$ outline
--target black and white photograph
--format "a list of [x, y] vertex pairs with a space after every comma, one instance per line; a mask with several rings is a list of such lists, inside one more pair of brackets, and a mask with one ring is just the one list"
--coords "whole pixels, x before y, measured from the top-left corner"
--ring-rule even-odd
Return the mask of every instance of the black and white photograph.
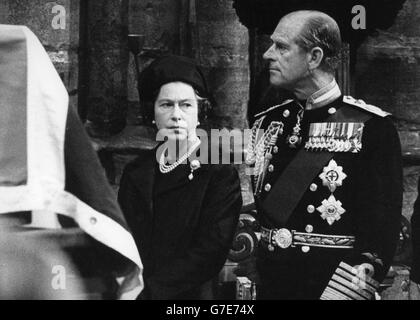
[[255, 317], [268, 301], [339, 300], [420, 300], [420, 1], [414, 0], [35, 0], [0, 0], [0, 300], [138, 300], [140, 305], [156, 300], [159, 317], [207, 318], [225, 316]]

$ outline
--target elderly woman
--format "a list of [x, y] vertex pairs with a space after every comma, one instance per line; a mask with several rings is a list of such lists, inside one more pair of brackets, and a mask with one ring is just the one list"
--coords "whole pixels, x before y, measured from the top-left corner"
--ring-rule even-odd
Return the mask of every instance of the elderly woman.
[[177, 56], [166, 56], [156, 60], [142, 72], [139, 82], [142, 104], [147, 117], [156, 128], [160, 137], [166, 137], [166, 144], [177, 146], [168, 152], [161, 152], [159, 147], [149, 151], [145, 151], [132, 163], [125, 168], [121, 181], [119, 193], [119, 201], [129, 225], [132, 230], [143, 261], [145, 287], [139, 299], [203, 299], [202, 291], [203, 285], [218, 275], [226, 259], [236, 228], [242, 203], [240, 185], [237, 172], [231, 165], [208, 164], [191, 161], [191, 155], [200, 148], [200, 140], [197, 136], [196, 129], [206, 110], [209, 106], [207, 85], [200, 69], [188, 58]]

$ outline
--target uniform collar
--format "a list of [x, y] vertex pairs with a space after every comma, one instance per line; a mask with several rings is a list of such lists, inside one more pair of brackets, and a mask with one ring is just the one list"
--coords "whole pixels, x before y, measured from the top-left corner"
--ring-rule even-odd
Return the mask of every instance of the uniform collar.
[[334, 101], [341, 96], [341, 91], [335, 79], [331, 83], [323, 87], [308, 98], [306, 102], [306, 110], [311, 110], [315, 109], [320, 108], [329, 104]]

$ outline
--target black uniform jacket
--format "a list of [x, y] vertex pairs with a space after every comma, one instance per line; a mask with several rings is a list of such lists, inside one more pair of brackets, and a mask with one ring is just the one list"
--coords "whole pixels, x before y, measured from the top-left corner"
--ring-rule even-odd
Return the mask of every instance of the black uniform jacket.
[[[262, 298], [297, 299], [319, 299], [341, 261], [353, 266], [367, 262], [375, 267], [374, 279], [379, 282], [383, 280], [391, 263], [398, 239], [402, 201], [402, 169], [400, 143], [397, 132], [389, 118], [382, 117], [351, 104], [344, 102], [342, 96], [324, 107], [304, 111], [300, 134], [303, 139], [301, 145], [293, 149], [286, 140], [297, 123], [297, 113], [302, 109], [294, 100], [274, 108], [256, 117], [262, 120], [261, 129], [266, 129], [272, 121], [281, 121], [284, 125], [284, 130], [277, 140], [261, 191], [257, 198], [259, 220], [262, 226], [271, 229], [285, 228], [299, 232], [326, 235], [342, 235], [355, 237], [353, 248], [339, 248], [291, 246], [285, 249], [277, 247], [272, 251], [268, 250], [267, 246], [262, 240], [258, 253], [257, 265], [262, 281]], [[351, 122], [358, 122], [359, 118], [365, 120], [361, 141], [363, 146], [359, 152], [334, 152], [332, 159], [342, 170], [342, 186], [338, 185], [333, 192], [324, 184], [321, 175], [325, 168], [333, 164], [330, 160], [320, 166], [320, 170], [314, 177], [287, 221], [284, 225], [278, 225], [264, 210], [261, 206], [285, 168], [293, 161], [296, 155], [308, 140], [310, 123], [324, 123], [333, 113], [342, 109], [344, 115], [351, 115]], [[331, 224], [322, 217], [322, 206], [332, 195], [345, 211]], [[317, 149], [305, 151], [315, 154]]]
[[[410, 276], [411, 280], [415, 282], [420, 284], [420, 195], [419, 196], [416, 201], [414, 205], [414, 209], [413, 214], [411, 219], [412, 231], [413, 256], [412, 266]], [[420, 178], [418, 184], [419, 182], [418, 188], [419, 194], [420, 194]]]
[[194, 178], [189, 181], [190, 166], [184, 163], [169, 173], [161, 174], [156, 159], [156, 150], [145, 151], [132, 163], [125, 168], [119, 189], [119, 202], [137, 243], [144, 266], [145, 291], [142, 296], [148, 299], [200, 299], [200, 286], [216, 276], [223, 266], [230, 248], [238, 221], [242, 202], [240, 184], [237, 171], [232, 165], [210, 165], [202, 164], [200, 168], [194, 171]]

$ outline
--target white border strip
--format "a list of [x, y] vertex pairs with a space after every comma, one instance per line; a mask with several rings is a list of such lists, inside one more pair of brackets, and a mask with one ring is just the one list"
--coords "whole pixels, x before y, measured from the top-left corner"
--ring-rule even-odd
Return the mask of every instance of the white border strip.
[[64, 190], [65, 182], [64, 141], [69, 99], [67, 91], [44, 48], [36, 36], [27, 27], [21, 26], [27, 41], [27, 88], [27, 149], [28, 181], [26, 186], [10, 187], [0, 187], [0, 214], [21, 211], [45, 211], [59, 213], [74, 219], [84, 231], [100, 242], [115, 250], [129, 259], [139, 267], [139, 285], [143, 288], [142, 270], [143, 266], [134, 240], [131, 234], [118, 223], [105, 215], [100, 213], [81, 201], [76, 197]]

